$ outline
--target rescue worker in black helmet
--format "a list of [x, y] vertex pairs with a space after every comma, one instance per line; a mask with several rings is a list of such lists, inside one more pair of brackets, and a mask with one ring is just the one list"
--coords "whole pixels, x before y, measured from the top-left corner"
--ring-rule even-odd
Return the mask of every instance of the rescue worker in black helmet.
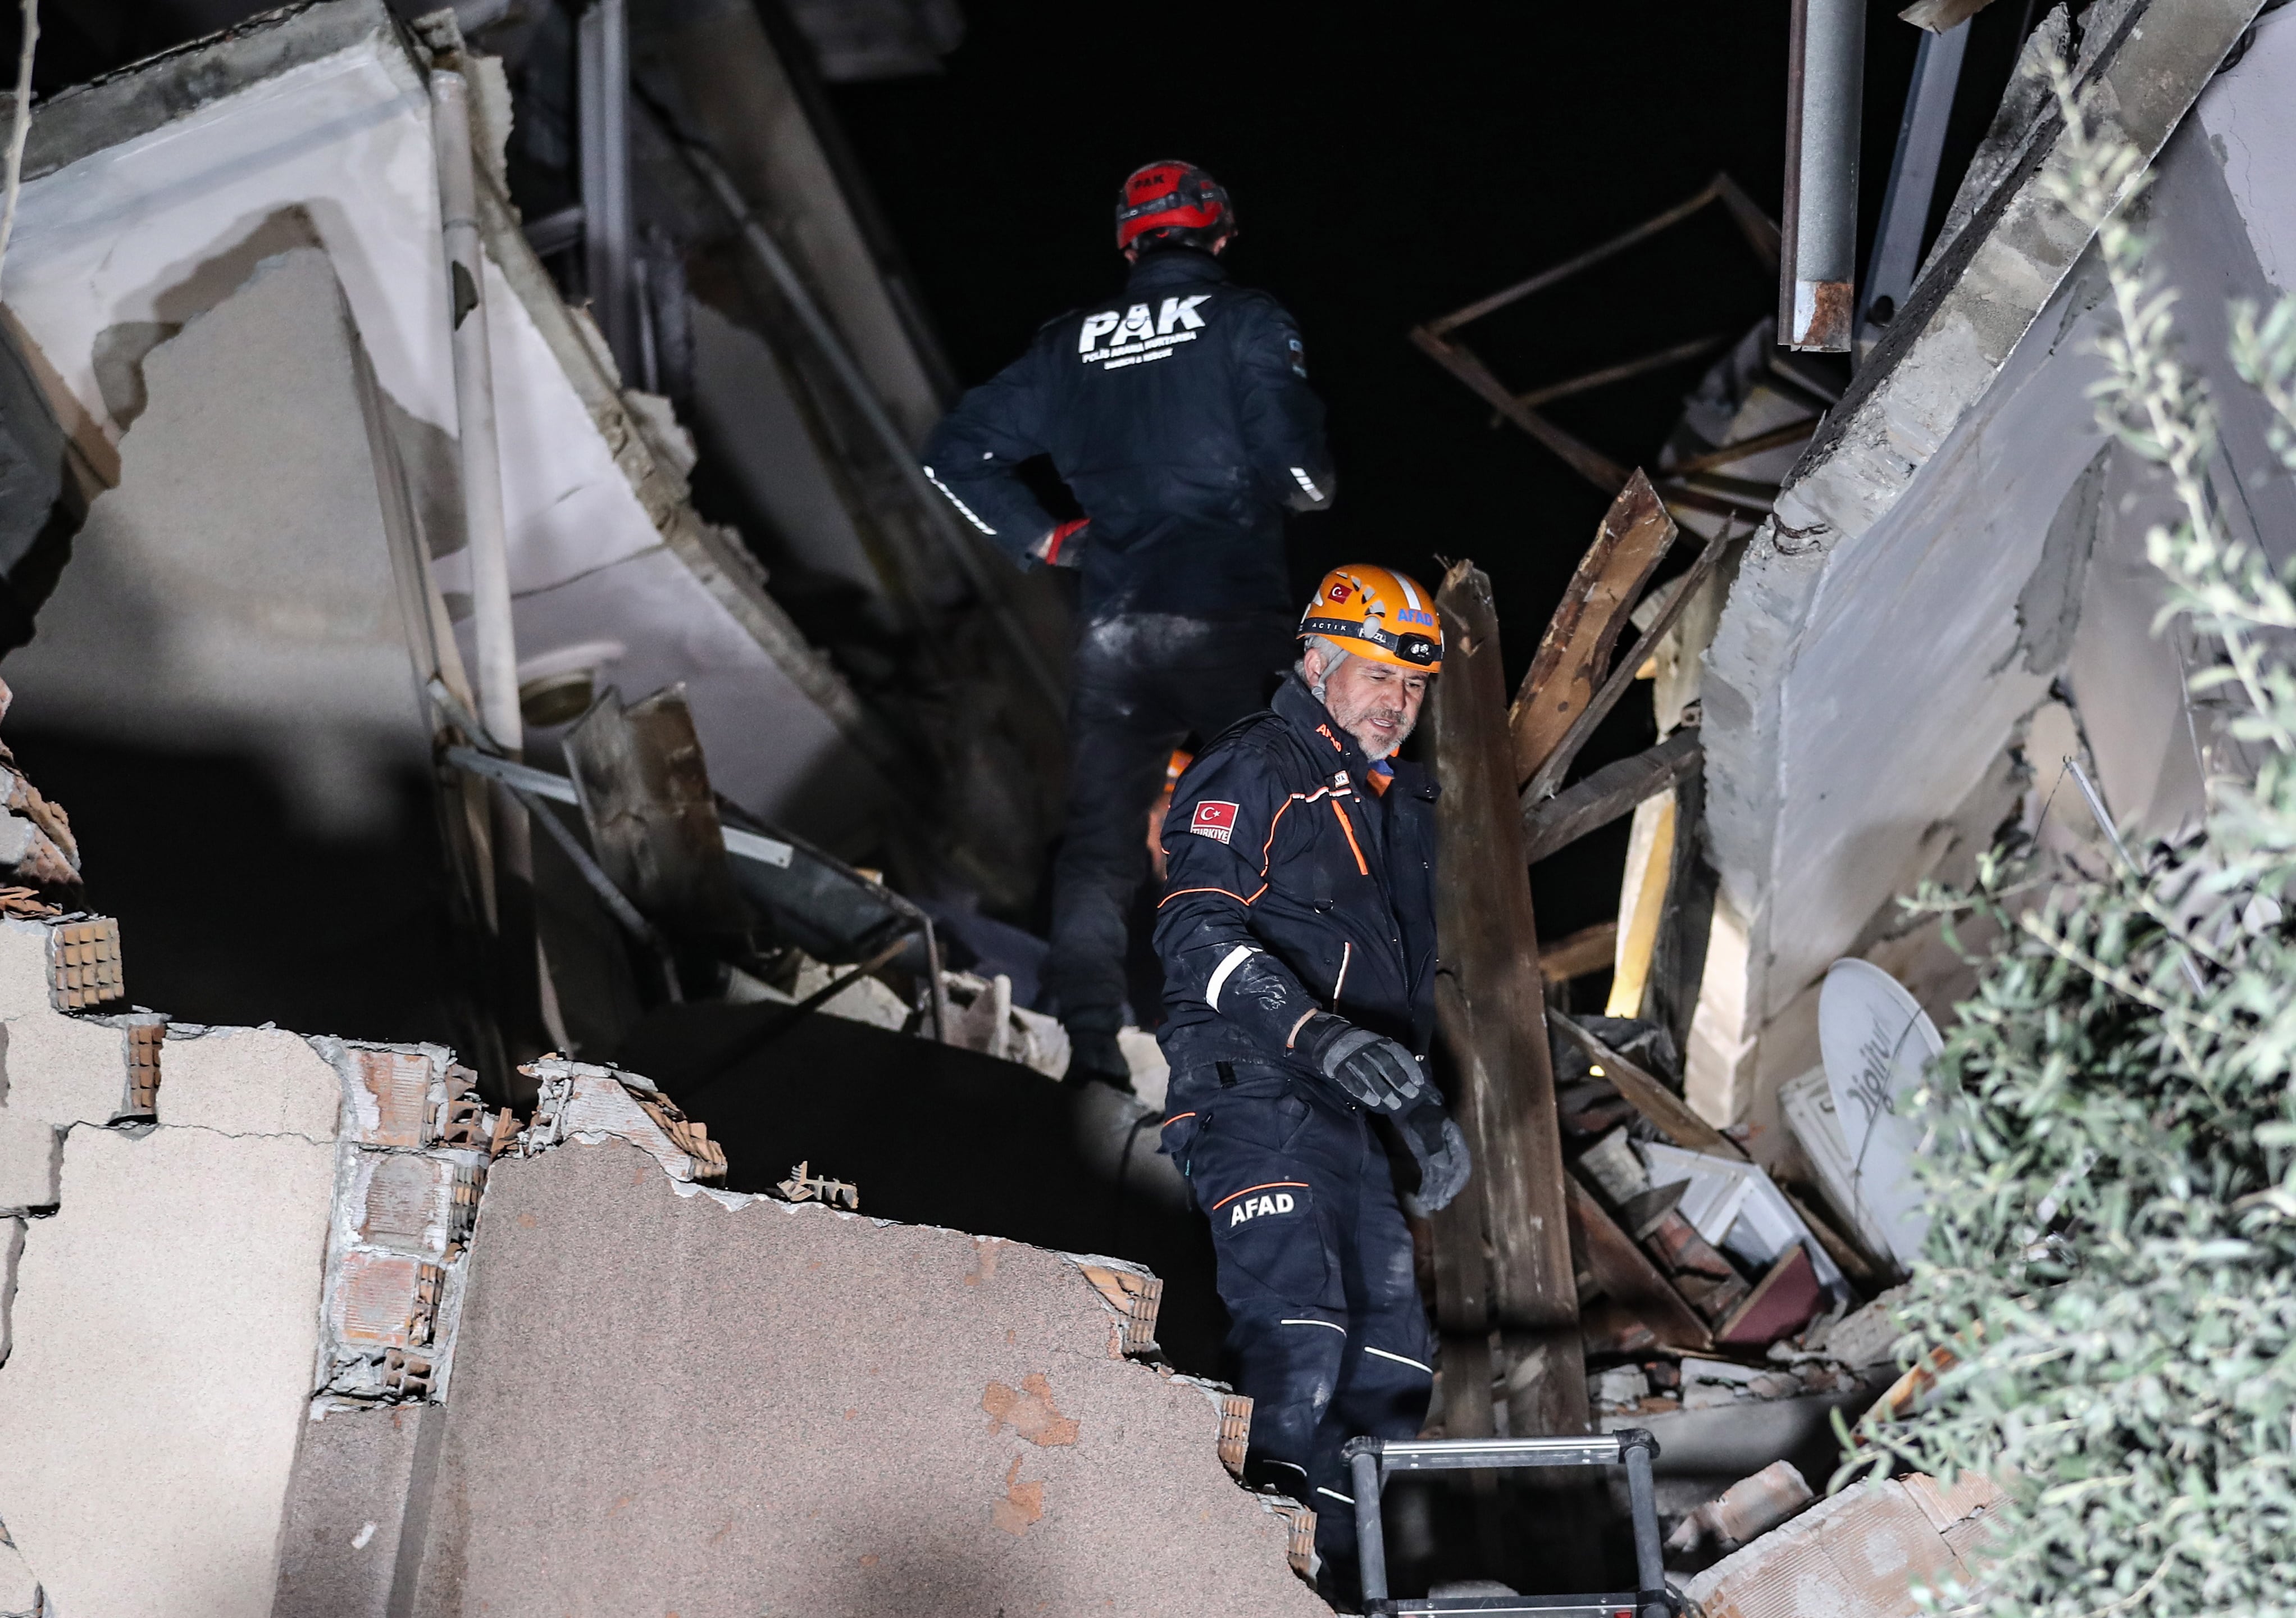
[[1167, 879], [1154, 937], [1167, 976], [1160, 1044], [1171, 1071], [1161, 1139], [1209, 1219], [1239, 1386], [1255, 1401], [1246, 1479], [1275, 1483], [1316, 1508], [1318, 1548], [1344, 1592], [1354, 1558], [1352, 1488], [1339, 1447], [1352, 1435], [1411, 1438], [1421, 1429], [1432, 1385], [1432, 1343], [1414, 1272], [1412, 1244], [1374, 1118], [1388, 1121], [1418, 1166], [1417, 1198], [1430, 1211], [1446, 1205], [1467, 1182], [1467, 1149], [1424, 1065], [1435, 1023], [1434, 783], [1422, 768], [1396, 758], [1442, 661], [1442, 630], [1431, 596], [1407, 575], [1357, 564], [1326, 574], [1298, 630], [1303, 655], [1267, 710], [1239, 723], [1201, 752], [1179, 780], [1163, 827]]
[[[1308, 385], [1303, 346], [1292, 318], [1267, 294], [1234, 285], [1219, 259], [1237, 233], [1234, 205], [1211, 176], [1183, 161], [1147, 164], [1126, 179], [1117, 204], [1116, 243], [1133, 266], [1122, 292], [1048, 323], [1020, 359], [964, 398], [927, 441], [923, 468], [960, 514], [1020, 564], [1080, 568], [1082, 624], [1072, 668], [1071, 760], [1066, 831], [1054, 866], [1052, 946], [1045, 977], [1071, 1040], [1070, 1078], [1130, 1084], [1119, 1046], [1129, 910], [1148, 867], [1142, 832], [1170, 752], [1189, 734], [1209, 738], [1264, 702], [1291, 633], [1283, 528], [1286, 513], [1324, 508], [1333, 493], [1321, 402]], [[1018, 473], [1021, 463], [1046, 455], [1086, 516], [1057, 522]]]

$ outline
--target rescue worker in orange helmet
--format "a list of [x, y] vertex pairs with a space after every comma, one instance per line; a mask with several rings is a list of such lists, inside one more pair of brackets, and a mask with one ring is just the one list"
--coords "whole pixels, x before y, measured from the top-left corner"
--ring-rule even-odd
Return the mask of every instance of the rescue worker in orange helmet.
[[1210, 1224], [1239, 1387], [1255, 1401], [1247, 1476], [1302, 1497], [1318, 1512], [1318, 1548], [1343, 1582], [1354, 1560], [1351, 1488], [1339, 1447], [1350, 1435], [1415, 1436], [1431, 1390], [1432, 1347], [1414, 1275], [1411, 1241], [1374, 1120], [1395, 1129], [1419, 1168], [1418, 1200], [1430, 1210], [1445, 1205], [1467, 1181], [1468, 1152], [1424, 1065], [1435, 1023], [1434, 782], [1423, 768], [1397, 757], [1443, 660], [1443, 635], [1431, 597], [1410, 577], [1382, 567], [1353, 564], [1327, 573], [1299, 623], [1301, 659], [1266, 710], [1235, 726], [1202, 752], [1179, 781], [1163, 832], [1168, 875], [1154, 940], [1166, 973], [1165, 1017], [1158, 1036], [1171, 1071], [1160, 1149], [1176, 1158]]

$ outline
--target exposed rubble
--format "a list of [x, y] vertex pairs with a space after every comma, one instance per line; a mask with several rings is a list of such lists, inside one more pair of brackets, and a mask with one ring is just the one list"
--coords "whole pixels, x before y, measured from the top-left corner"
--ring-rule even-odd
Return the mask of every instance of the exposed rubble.
[[1818, 1504], [1688, 1581], [1684, 1592], [1708, 1618], [1909, 1618], [1923, 1611], [1916, 1591], [1952, 1580], [1966, 1585], [1981, 1561], [1987, 1510], [1997, 1493], [1986, 1479], [1968, 1474], [1948, 1490], [1924, 1474], [1860, 1483]]
[[[1161, 1282], [1137, 1265], [718, 1190], [726, 1160], [705, 1129], [639, 1075], [555, 1058], [537, 1064], [539, 1105], [524, 1125], [481, 1104], [446, 1050], [119, 1018], [56, 1005], [68, 922], [0, 921], [0, 1015], [10, 1033], [0, 1165], [14, 1190], [0, 1302], [0, 1596], [37, 1612], [186, 1612], [317, 1614], [558, 1612], [562, 1603], [878, 1614], [896, 1606], [987, 1614], [1021, 1600], [1059, 1610], [1325, 1612], [1293, 1571], [1308, 1543], [1301, 1507], [1238, 1487], [1250, 1401], [1152, 1364]], [[134, 1026], [164, 1029], [151, 1106], [130, 1113]], [[1142, 1529], [1186, 1524], [1193, 1550], [1183, 1559]]]

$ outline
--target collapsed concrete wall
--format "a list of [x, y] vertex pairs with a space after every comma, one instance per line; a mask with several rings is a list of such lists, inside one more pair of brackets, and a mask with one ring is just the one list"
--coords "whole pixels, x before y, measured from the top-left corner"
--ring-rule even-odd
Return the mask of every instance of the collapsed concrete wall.
[[[2006, 134], [2015, 149], [1924, 271], [1921, 284], [1782, 489], [1774, 516], [1751, 543], [1707, 657], [1702, 682], [1709, 839], [1721, 882], [1687, 1061], [1689, 1100], [1716, 1123], [1751, 1121], [1773, 1142], [1777, 1086], [1816, 1064], [1816, 984], [1839, 956], [1866, 954], [1904, 977], [1941, 1017], [1964, 981], [1954, 956], [1906, 932], [1894, 901], [1924, 878], [1963, 879], [2006, 820], [2037, 821], [2068, 752], [2086, 753], [2118, 818], [2167, 834], [2197, 811], [2209, 727], [2187, 717], [2179, 646], [2150, 635], [2160, 586], [2143, 558], [2143, 533], [2163, 513], [2161, 492], [2103, 441], [2089, 400], [2102, 293], [2083, 230], [2047, 194], [2062, 126], [2046, 108]], [[2296, 72], [2290, 17], [2265, 19], [2251, 53], [2211, 87], [2218, 62], [2257, 12], [2250, 0], [2185, 7], [2156, 27], [2140, 3], [2093, 9], [2077, 48], [2117, 131], [2161, 160], [2150, 221], [2168, 277], [2186, 288], [2194, 363], [2236, 395], [2223, 343], [2226, 298], [2271, 295], [2258, 265], [2260, 219], [2282, 205], [2226, 152], [2264, 148]], [[2227, 422], [2226, 504], [2259, 537], [2288, 530], [2295, 513], [2258, 476], [2271, 465], [2257, 417]], [[2029, 60], [2069, 42], [2062, 12], [2037, 32]], [[2086, 822], [2070, 785], [2051, 813]], [[2048, 710], [2053, 689], [2072, 693], [2074, 710]]]
[[[304, 435], [240, 425], [295, 404], [288, 382], [320, 365], [329, 350], [302, 355], [283, 374], [222, 364], [193, 379], [207, 420], [158, 415], [151, 357], [248, 283], [258, 264], [297, 248], [321, 251], [333, 268], [407, 486], [406, 500], [459, 635], [467, 637], [467, 569], [454, 461], [456, 422], [425, 66], [379, 0], [328, 0], [286, 9], [44, 103], [34, 117], [10, 265], [9, 308], [29, 364], [79, 453], [107, 485], [141, 476], [125, 441], [149, 430], [178, 458], [226, 436], [284, 470]], [[481, 221], [509, 555], [523, 678], [591, 669], [636, 694], [685, 680], [718, 786], [754, 812], [838, 833], [862, 820], [884, 788], [868, 758], [890, 754], [848, 686], [781, 612], [739, 541], [702, 523], [686, 498], [691, 453], [662, 400], [626, 389], [586, 317], [567, 308], [521, 234], [496, 175], [481, 176]], [[27, 720], [139, 744], [181, 744], [183, 711], [196, 695], [209, 725], [279, 724], [273, 687], [250, 690], [246, 660], [160, 703], [137, 679], [141, 661], [49, 656]], [[489, 161], [498, 165], [504, 104], [483, 63], [477, 72]], [[234, 513], [169, 489], [176, 527], [226, 523]], [[123, 612], [140, 605], [131, 580], [109, 581]]]
[[1128, 1363], [1111, 1309], [1070, 1260], [1039, 1248], [678, 1185], [623, 1143], [504, 1161], [495, 1171], [458, 1351], [461, 1384], [447, 1408], [417, 1613], [949, 1613], [1308, 1614], [1325, 1610], [1285, 1565], [1292, 1523], [1235, 1487], [1217, 1455], [1218, 1408], [1210, 1390]]
[[713, 1189], [726, 1161], [704, 1131], [644, 1078], [551, 1058], [536, 1065], [542, 1102], [525, 1129], [485, 1110], [446, 1050], [171, 1023], [127, 1004], [116, 925], [77, 918], [0, 922], [0, 1602], [102, 1618], [337, 1618], [667, 1611], [878, 1614], [890, 1610], [1324, 1613], [1294, 1570], [1310, 1518], [1239, 1486], [1249, 1401], [1150, 1364], [1158, 1283], [1134, 1266]]

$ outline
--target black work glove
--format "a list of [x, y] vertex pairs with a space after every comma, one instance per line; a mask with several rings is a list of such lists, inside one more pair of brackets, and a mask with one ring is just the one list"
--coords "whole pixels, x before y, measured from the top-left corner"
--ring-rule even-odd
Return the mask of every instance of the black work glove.
[[1431, 1212], [1440, 1210], [1453, 1200], [1466, 1183], [1472, 1169], [1464, 1134], [1439, 1103], [1431, 1100], [1405, 1113], [1398, 1121], [1399, 1130], [1420, 1170], [1419, 1201]]
[[1399, 1043], [1358, 1027], [1332, 1014], [1319, 1012], [1311, 1014], [1293, 1037], [1292, 1048], [1359, 1105], [1372, 1111], [1396, 1115], [1419, 1101], [1429, 1087], [1417, 1058]]

